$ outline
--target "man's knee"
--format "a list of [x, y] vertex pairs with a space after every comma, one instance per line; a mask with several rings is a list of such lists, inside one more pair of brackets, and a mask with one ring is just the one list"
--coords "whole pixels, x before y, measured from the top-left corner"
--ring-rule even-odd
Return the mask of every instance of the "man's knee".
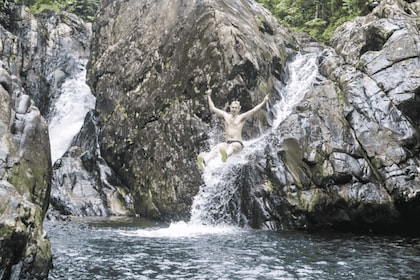
[[231, 154], [235, 154], [240, 152], [242, 149], [242, 145], [238, 143], [234, 143], [230, 144], [230, 147], [229, 147], [231, 151]]

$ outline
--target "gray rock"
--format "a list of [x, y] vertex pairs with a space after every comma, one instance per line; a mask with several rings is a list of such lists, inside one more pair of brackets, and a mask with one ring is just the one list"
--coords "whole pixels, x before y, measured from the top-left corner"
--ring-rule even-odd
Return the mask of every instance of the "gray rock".
[[4, 69], [0, 68], [0, 84], [3, 88], [5, 90], [10, 94], [12, 93], [12, 80], [8, 72]]
[[[288, 63], [297, 52], [315, 52], [318, 56], [318, 69], [325, 77], [315, 83], [303, 100], [269, 137], [265, 148], [254, 154], [255, 159], [239, 169], [229, 182], [242, 190], [228, 207], [238, 223], [274, 229], [289, 227], [300, 228], [323, 227], [365, 229], [377, 228], [390, 229], [396, 224], [406, 226], [417, 221], [418, 208], [414, 206], [418, 200], [418, 168], [419, 48], [417, 24], [418, 3], [384, 0], [368, 15], [347, 23], [337, 29], [330, 48], [318, 44], [306, 36], [294, 34], [280, 27], [273, 18], [253, 1], [206, 1], [202, 2], [168, 1], [104, 1], [93, 29], [92, 51], [88, 74], [89, 82], [97, 98], [99, 154], [133, 195], [135, 211], [141, 215], [156, 218], [187, 218], [193, 196], [202, 182], [194, 161], [196, 155], [207, 146], [209, 125], [218, 127], [207, 111], [204, 93], [207, 87], [213, 88], [216, 105], [221, 108], [230, 99], [239, 99], [245, 111], [269, 92], [276, 101], [281, 90], [289, 80]], [[245, 127], [245, 137], [254, 137], [271, 122], [274, 113], [270, 110], [265, 118], [261, 113]], [[95, 170], [95, 157], [85, 155], [84, 170]], [[82, 132], [79, 136], [89, 143], [89, 135]]]
[[59, 14], [49, 10], [34, 17], [25, 5], [10, 5], [4, 18], [10, 18], [10, 24], [6, 25], [0, 29], [2, 45], [0, 43], [0, 56], [9, 71], [19, 80], [29, 96], [33, 99], [43, 116], [47, 116], [50, 112], [52, 101], [56, 99], [60, 93], [60, 87], [63, 80], [63, 73], [67, 76], [73, 76], [82, 71], [82, 66], [89, 55], [89, 42], [91, 35], [91, 27], [73, 14], [63, 12]]
[[[240, 99], [244, 111], [252, 107], [274, 88], [274, 83], [285, 75], [283, 66], [291, 51], [286, 45], [297, 44], [289, 31], [279, 26], [274, 18], [253, 1], [124, 1], [105, 1], [94, 25], [91, 58], [89, 63], [88, 80], [97, 99], [97, 109], [101, 122], [101, 128], [99, 134], [101, 154], [120, 180], [124, 182], [134, 196], [135, 209], [140, 215], [157, 218], [188, 218], [192, 199], [202, 181], [195, 163], [195, 157], [206, 144], [208, 124], [211, 117], [206, 107], [205, 94], [207, 87], [213, 88], [217, 106], [222, 107], [230, 99]], [[266, 123], [262, 113], [244, 131], [249, 136], [258, 134], [257, 123]]]
[[[26, 95], [16, 97], [23, 89], [19, 88], [15, 89], [10, 88], [10, 92], [7, 92], [0, 86], [0, 105], [2, 109], [0, 115], [0, 233], [0, 274], [2, 279], [46, 279], [52, 262], [52, 255], [49, 241], [43, 230], [43, 220], [48, 207], [51, 175], [51, 165], [47, 124], [36, 107], [30, 105], [33, 101]], [[12, 99], [19, 100], [13, 104]]]
[[[135, 214], [132, 197], [129, 191], [108, 166], [100, 155], [96, 136], [97, 132], [97, 116], [94, 112], [90, 112], [86, 117], [85, 123], [80, 133], [74, 140], [72, 145], [63, 157], [56, 162], [53, 167], [53, 172], [51, 198], [51, 206], [61, 214], [66, 215], [88, 216], [133, 215]], [[83, 138], [83, 135], [89, 135], [87, 139]]]
[[27, 95], [21, 95], [17, 100], [18, 105], [16, 108], [16, 113], [21, 114], [25, 114], [28, 110], [30, 106], [31, 100], [29, 96]]
[[[301, 217], [295, 226], [303, 228], [312, 227], [336, 227], [350, 229], [371, 229], [394, 230], [396, 225], [400, 225], [399, 230], [420, 230], [412, 225], [418, 224], [418, 208], [414, 206], [418, 201], [419, 180], [418, 127], [418, 98], [420, 83], [418, 72], [419, 58], [418, 31], [412, 28], [416, 23], [416, 15], [405, 12], [408, 4], [403, 1], [382, 1], [373, 14], [355, 19], [338, 28], [332, 41], [335, 50], [326, 50], [320, 60], [320, 71], [336, 86], [326, 86], [329, 82], [315, 88], [307, 97], [310, 109], [306, 112], [295, 112], [281, 125], [282, 137], [292, 133], [301, 150], [311, 146], [308, 158], [289, 160], [292, 156], [282, 158], [288, 170], [296, 170], [294, 180], [289, 183], [281, 173], [274, 173], [276, 183], [297, 185], [297, 189], [286, 188], [286, 198], [293, 207], [292, 215]], [[382, 11], [390, 11], [394, 11], [384, 16], [376, 17]], [[285, 150], [289, 144], [284, 139], [281, 149]], [[298, 130], [290, 131], [290, 127], [298, 126]], [[302, 180], [306, 177], [311, 177], [310, 181]], [[310, 128], [305, 129], [306, 124], [311, 124]]]

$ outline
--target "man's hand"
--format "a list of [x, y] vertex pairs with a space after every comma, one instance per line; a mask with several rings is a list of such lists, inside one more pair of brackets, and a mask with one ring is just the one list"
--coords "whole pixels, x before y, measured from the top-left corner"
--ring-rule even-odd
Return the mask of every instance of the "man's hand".
[[205, 92], [208, 97], [210, 97], [212, 92], [212, 91], [210, 88], [205, 91]]
[[269, 95], [266, 95], [264, 98], [263, 102], [265, 103], [269, 101]]

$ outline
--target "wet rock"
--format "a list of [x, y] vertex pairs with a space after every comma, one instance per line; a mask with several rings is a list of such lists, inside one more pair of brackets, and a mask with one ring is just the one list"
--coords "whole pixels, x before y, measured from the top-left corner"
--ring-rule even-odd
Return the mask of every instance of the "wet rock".
[[50, 10], [34, 16], [30, 12], [28, 7], [7, 1], [0, 10], [5, 15], [1, 17], [5, 23], [0, 30], [1, 37], [0, 52], [0, 57], [12, 75], [16, 77], [39, 109], [42, 115], [46, 117], [51, 112], [53, 102], [61, 92], [61, 85], [66, 77], [74, 76], [81, 72], [89, 53], [89, 42], [91, 35], [90, 25], [85, 23], [73, 14], [63, 12], [58, 14]]
[[[51, 266], [52, 258], [49, 240], [43, 231], [43, 221], [49, 202], [51, 171], [51, 163], [47, 125], [45, 119], [41, 116], [39, 111], [33, 104], [28, 95], [19, 95], [23, 92], [23, 88], [17, 88], [8, 82], [7, 91], [0, 86], [0, 105], [2, 109], [0, 115], [0, 259], [0, 274], [2, 279], [46, 279]], [[0, 74], [0, 80], [5, 81], [12, 81], [4, 69]]]
[[261, 162], [249, 163], [240, 170], [241, 178], [235, 178], [234, 172], [229, 174], [235, 181], [228, 184], [238, 185], [247, 191], [242, 195], [244, 207], [237, 203], [237, 208], [244, 216], [240, 220], [257, 228], [280, 229], [287, 227], [303, 229], [330, 228], [357, 231], [420, 231], [418, 206], [419, 192], [419, 129], [416, 110], [420, 83], [418, 72], [419, 59], [418, 54], [419, 36], [416, 24], [416, 2], [409, 4], [403, 1], [384, 1], [370, 15], [358, 18], [341, 26], [332, 40], [333, 49], [308, 41], [302, 41], [302, 50], [318, 50], [318, 67], [324, 78], [314, 84], [303, 100], [269, 137], [263, 153], [253, 154], [257, 158], [266, 158], [266, 166], [263, 172], [259, 166]]
[[92, 111], [86, 117], [85, 123], [81, 130], [81, 132], [74, 140], [71, 146], [62, 158], [55, 162], [53, 169], [51, 200], [52, 211], [57, 211], [62, 215], [92, 216], [131, 215], [135, 214], [132, 197], [129, 191], [108, 166], [100, 155], [100, 151], [98, 151], [97, 132], [98, 128], [97, 119], [97, 114]]
[[[22, 5], [17, 5], [8, 0], [0, 9], [3, 13], [1, 18], [4, 24], [0, 30], [1, 34], [0, 55], [4, 62], [4, 67], [9, 70], [12, 75], [2, 77], [1, 84], [8, 85], [12, 83], [16, 84], [16, 88], [25, 88], [25, 90], [16, 91], [12, 98], [15, 109], [9, 117], [15, 119], [10, 126], [15, 140], [20, 143], [26, 142], [28, 131], [38, 129], [31, 125], [33, 119], [40, 118], [39, 111], [31, 110], [35, 104], [40, 110], [41, 114], [51, 122], [52, 117], [57, 113], [56, 102], [64, 91], [64, 86], [67, 81], [75, 82], [75, 78], [84, 73], [90, 48], [91, 26], [72, 14], [64, 12], [58, 13], [51, 11], [46, 11], [35, 16], [30, 13], [28, 8]], [[103, 209], [101, 213], [126, 213], [119, 204], [121, 198], [111, 192], [108, 196], [104, 194], [104, 200], [97, 203], [102, 205], [106, 204], [105, 209], [109, 206], [113, 210]], [[87, 182], [81, 177], [79, 182], [89, 183], [93, 191], [96, 186], [96, 178]], [[67, 178], [74, 178], [75, 174], [84, 174], [81, 172], [67, 169], [69, 173]], [[54, 190], [53, 194], [59, 193], [64, 198], [68, 196], [64, 193], [66, 189], [64, 185], [60, 192]], [[59, 186], [58, 182], [64, 181], [55, 181], [56, 176], [53, 176], [53, 187]], [[22, 143], [20, 153], [22, 154], [27, 148]], [[44, 146], [49, 148], [49, 141], [45, 139]], [[79, 165], [75, 164], [73, 166], [78, 170]], [[46, 169], [51, 173], [51, 166]], [[10, 110], [3, 111], [9, 115]], [[82, 214], [82, 210], [74, 214]], [[86, 205], [81, 208], [88, 208]], [[40, 148], [40, 152], [45, 150]]]
[[[353, 44], [357, 48], [369, 46], [372, 35], [383, 38], [383, 42], [378, 47], [359, 54], [353, 53], [355, 58], [360, 57], [358, 62], [347, 61], [354, 67], [358, 77], [354, 76], [343, 83], [350, 94], [346, 99], [354, 105], [354, 110], [347, 117], [355, 132], [357, 139], [362, 145], [376, 170], [374, 172], [379, 173], [381, 178], [387, 178], [384, 184], [389, 191], [392, 185], [394, 190], [389, 192], [396, 201], [401, 196], [410, 201], [409, 197], [403, 193], [406, 187], [415, 194], [420, 187], [418, 177], [413, 175], [418, 169], [418, 127], [417, 114], [413, 112], [420, 106], [417, 101], [420, 84], [418, 51], [419, 47], [418, 32], [415, 28], [418, 11], [418, 3], [408, 3], [404, 1], [382, 1], [372, 14], [363, 19], [357, 19], [349, 24], [348, 28], [338, 30], [341, 38], [347, 38], [357, 31], [368, 34], [365, 41], [358, 44]], [[342, 54], [342, 46], [353, 45], [337, 36], [333, 40], [338, 52]], [[396, 169], [400, 169], [400, 179], [406, 182], [405, 187], [391, 179], [393, 175], [388, 174], [391, 166], [395, 175]], [[364, 27], [359, 26], [361, 20], [369, 24]]]
[[19, 114], [25, 114], [28, 110], [30, 106], [31, 100], [29, 96], [27, 95], [22, 95], [18, 97], [17, 101], [18, 105], [16, 108], [16, 113]]
[[[250, 109], [274, 88], [274, 83], [285, 75], [283, 67], [292, 50], [288, 45], [296, 45], [294, 37], [285, 29], [279, 26], [274, 18], [253, 1], [108, 1], [104, 1], [93, 28], [92, 52], [89, 63], [88, 80], [97, 99], [97, 109], [102, 125], [99, 135], [102, 156], [122, 182], [127, 185], [133, 195], [137, 213], [144, 216], [167, 219], [176, 218], [188, 218], [193, 196], [202, 182], [200, 173], [195, 163], [196, 156], [206, 145], [208, 125], [211, 120], [211, 115], [206, 107], [205, 90], [209, 87], [213, 88], [216, 105], [222, 107], [230, 99], [239, 99], [244, 110]], [[262, 113], [244, 131], [249, 136], [258, 134], [257, 124], [267, 123]]]
[[[243, 167], [233, 179], [242, 189], [230, 211], [241, 210], [235, 221], [255, 227], [280, 228], [341, 228], [370, 229], [417, 222], [414, 205], [418, 198], [418, 108], [419, 92], [418, 57], [417, 2], [383, 1], [367, 16], [358, 18], [338, 28], [332, 40], [333, 49], [319, 44], [305, 36], [293, 34], [279, 26], [273, 18], [252, 1], [205, 1], [200, 3], [180, 1], [104, 1], [93, 28], [92, 50], [88, 74], [89, 82], [97, 98], [99, 158], [85, 148], [78, 158], [85, 170], [94, 170], [98, 160], [106, 162], [117, 177], [133, 195], [135, 211], [144, 216], [159, 218], [186, 218], [194, 195], [202, 182], [194, 161], [196, 155], [207, 146], [209, 126], [217, 127], [206, 107], [204, 92], [209, 87], [213, 89], [216, 105], [221, 108], [230, 99], [239, 99], [245, 111], [269, 92], [277, 100], [290, 75], [286, 65], [297, 52], [317, 52], [319, 72], [324, 76], [315, 83], [304, 99], [270, 136], [266, 147], [254, 157], [265, 160], [265, 166], [258, 160]], [[244, 128], [245, 137], [254, 137], [273, 120], [273, 113], [270, 109], [265, 117], [261, 113]], [[89, 135], [82, 133], [78, 136], [89, 142]]]
[[12, 92], [12, 80], [8, 72], [4, 69], [0, 69], [0, 84], [3, 88], [5, 90], [10, 93]]
[[[407, 6], [414, 12], [415, 6], [402, 1], [382, 1], [372, 14], [351, 21], [338, 28], [332, 41], [335, 50], [325, 49], [320, 58], [320, 71], [328, 79], [308, 93], [306, 100], [310, 105], [297, 110], [280, 126], [281, 138], [293, 137], [295, 142], [281, 141], [272, 149], [270, 157], [277, 167], [269, 166], [274, 172], [270, 181], [283, 188], [281, 193], [292, 207], [291, 215], [301, 219], [290, 219], [299, 228], [320, 227], [344, 228], [348, 230], [394, 230], [396, 224], [400, 230], [420, 230], [412, 225], [418, 224], [418, 208], [412, 206], [416, 203], [419, 187], [419, 142], [417, 114], [413, 112], [418, 106], [416, 101], [420, 84], [418, 49], [418, 30], [412, 27], [416, 25], [416, 13], [407, 13]], [[295, 152], [295, 156], [286, 154], [279, 157], [275, 154], [279, 150], [288, 151], [292, 142], [295, 150], [307, 150], [303, 154]], [[278, 172], [276, 168], [287, 171]]]

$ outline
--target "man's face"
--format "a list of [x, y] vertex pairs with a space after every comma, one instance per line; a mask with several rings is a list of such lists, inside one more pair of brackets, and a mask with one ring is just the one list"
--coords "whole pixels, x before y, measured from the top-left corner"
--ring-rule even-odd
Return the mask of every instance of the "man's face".
[[240, 102], [232, 102], [230, 106], [230, 112], [234, 115], [239, 114], [241, 107], [239, 103]]

